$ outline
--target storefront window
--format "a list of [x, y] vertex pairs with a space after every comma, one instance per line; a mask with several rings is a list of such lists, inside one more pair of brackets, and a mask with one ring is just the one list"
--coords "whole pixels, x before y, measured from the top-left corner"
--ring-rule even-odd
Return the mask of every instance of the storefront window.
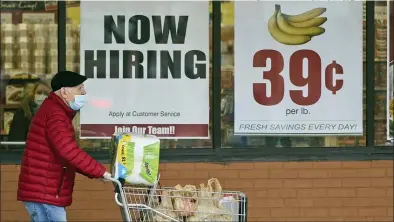
[[[31, 117], [38, 106], [34, 100], [34, 95], [39, 91], [47, 95], [51, 78], [58, 70], [58, 46], [57, 3], [50, 1], [9, 1], [1, 3], [1, 57], [0, 100], [0, 133], [1, 141], [15, 141], [24, 142], [26, 137]], [[249, 136], [234, 135], [234, 43], [234, 2], [223, 1], [221, 5], [222, 14], [221, 53], [221, 73], [212, 73], [211, 67], [209, 75], [221, 75], [221, 120], [222, 148], [253, 147], [358, 147], [366, 146], [366, 107], [374, 104], [366, 104], [366, 84], [363, 80], [363, 120], [364, 136]], [[390, 140], [388, 133], [393, 137], [393, 71], [393, 35], [386, 35], [393, 32], [394, 7], [392, 1], [389, 13], [386, 1], [375, 2], [375, 62], [374, 66], [375, 94], [374, 114], [375, 126], [375, 145], [380, 146], [387, 145]], [[67, 1], [66, 49], [66, 69], [75, 72], [80, 72], [80, 49], [81, 45], [80, 26], [81, 10], [79, 1]], [[164, 149], [179, 148], [212, 148], [212, 139], [164, 139], [161, 146]], [[80, 146], [85, 149], [106, 149], [110, 147], [110, 139], [85, 139], [79, 139]], [[365, 56], [366, 46], [365, 2], [364, 4], [363, 27], [364, 57], [363, 77], [365, 81], [366, 69]], [[74, 124], [77, 134], [81, 134], [79, 113], [74, 120]], [[209, 119], [209, 134], [212, 138], [212, 125], [219, 123], [219, 120], [212, 121], [212, 116], [210, 112]], [[209, 106], [212, 107], [212, 86], [210, 78], [210, 97]], [[212, 33], [210, 28], [210, 53], [212, 57]], [[212, 13], [212, 1], [208, 12]]]
[[39, 106], [40, 102], [39, 97], [45, 96], [50, 92], [49, 83], [53, 74], [57, 72], [58, 68], [58, 53], [57, 48], [58, 44], [57, 31], [57, 16], [56, 5], [52, 5], [50, 2], [38, 1], [2, 1], [0, 5], [1, 9], [1, 46], [0, 110], [1, 141], [24, 142], [27, 134], [32, 115]]

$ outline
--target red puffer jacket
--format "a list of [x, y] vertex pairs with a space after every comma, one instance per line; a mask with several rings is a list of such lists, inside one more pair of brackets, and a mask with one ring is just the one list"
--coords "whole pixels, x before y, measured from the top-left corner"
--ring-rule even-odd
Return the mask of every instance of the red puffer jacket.
[[71, 205], [75, 177], [76, 171], [91, 178], [99, 178], [103, 176], [106, 170], [105, 167], [96, 161], [85, 152], [79, 148], [76, 142], [72, 122], [75, 112], [70, 109], [60, 97], [53, 93], [51, 93], [43, 103], [32, 120], [26, 142], [25, 150], [22, 156], [18, 187], [17, 198], [20, 201], [28, 201], [49, 204], [63, 207]]

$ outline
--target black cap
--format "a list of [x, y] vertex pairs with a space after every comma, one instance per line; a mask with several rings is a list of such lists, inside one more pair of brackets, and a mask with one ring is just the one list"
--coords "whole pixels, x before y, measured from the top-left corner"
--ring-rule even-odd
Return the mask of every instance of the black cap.
[[62, 88], [63, 87], [74, 87], [79, 85], [88, 79], [86, 77], [74, 72], [68, 71], [60, 71], [53, 77], [51, 83], [51, 87], [53, 91], [56, 91]]

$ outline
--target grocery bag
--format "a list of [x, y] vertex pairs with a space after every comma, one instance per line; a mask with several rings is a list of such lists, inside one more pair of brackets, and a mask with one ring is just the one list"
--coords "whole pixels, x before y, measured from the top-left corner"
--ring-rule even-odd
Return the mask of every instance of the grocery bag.
[[112, 174], [115, 179], [124, 179], [128, 183], [134, 185], [143, 185], [150, 186], [154, 185], [158, 177], [160, 148], [160, 141], [157, 137], [150, 135], [144, 135], [133, 133], [121, 133], [112, 135], [111, 150], [112, 159], [111, 170]]

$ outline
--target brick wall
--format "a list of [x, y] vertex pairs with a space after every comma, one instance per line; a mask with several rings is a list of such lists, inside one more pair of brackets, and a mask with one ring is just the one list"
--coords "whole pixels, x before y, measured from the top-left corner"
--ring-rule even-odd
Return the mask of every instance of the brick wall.
[[[249, 196], [249, 221], [393, 221], [393, 161], [365, 161], [360, 162], [276, 162], [234, 163], [226, 166], [217, 164], [199, 163], [174, 163], [161, 165], [162, 184], [169, 186], [179, 184], [197, 184], [204, 182], [211, 177], [217, 177], [221, 182], [223, 187], [228, 190], [242, 190]], [[73, 206], [68, 209], [68, 221], [121, 221], [119, 209], [114, 203], [112, 185], [78, 176], [75, 189]], [[19, 166], [15, 165], [1, 165], [1, 222], [12, 221], [28, 221], [28, 216], [21, 203], [15, 201]]]

